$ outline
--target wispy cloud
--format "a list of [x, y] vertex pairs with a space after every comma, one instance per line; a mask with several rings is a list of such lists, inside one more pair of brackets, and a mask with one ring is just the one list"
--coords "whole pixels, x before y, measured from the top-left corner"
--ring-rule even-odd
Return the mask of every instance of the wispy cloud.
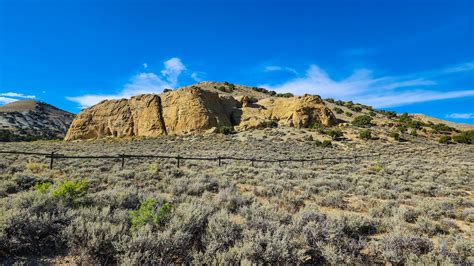
[[160, 75], [150, 72], [145, 72], [137, 74], [130, 79], [129, 83], [125, 84], [121, 91], [115, 94], [90, 94], [74, 97], [65, 97], [69, 100], [78, 103], [82, 109], [83, 108], [91, 106], [106, 99], [114, 99], [129, 98], [134, 95], [152, 93], [161, 93], [166, 88], [173, 88], [177, 86], [179, 77], [186, 69], [186, 67], [179, 58], [174, 57], [164, 62], [164, 68], [161, 70]]
[[4, 93], [0, 93], [0, 104], [5, 104], [20, 100], [27, 99], [34, 99], [37, 97], [33, 95], [26, 95], [21, 93], [11, 92], [6, 92]]
[[[373, 71], [366, 69], [360, 69], [353, 71], [353, 73], [345, 78], [337, 80], [331, 78], [329, 74], [317, 65], [310, 65], [304, 76], [298, 77], [279, 84], [265, 84], [260, 86], [280, 92], [291, 92], [297, 95], [310, 94], [318, 94], [324, 97], [330, 97], [345, 100], [351, 100], [371, 105], [375, 107], [391, 107], [405, 105], [414, 103], [446, 99], [474, 96], [474, 90], [441, 91], [433, 89], [437, 84], [437, 77], [446, 74], [446, 70], [430, 71], [430, 75], [425, 76], [416, 73], [402, 76], [376, 76]], [[468, 65], [464, 65], [463, 71], [470, 71]], [[426, 89], [429, 86], [430, 90]]]
[[264, 68], [264, 72], [273, 72], [282, 71], [289, 72], [294, 74], [298, 74], [298, 72], [293, 68], [280, 66], [274, 65], [269, 65], [271, 66], [267, 66]]
[[466, 63], [460, 64], [455, 66], [449, 67], [443, 70], [443, 73], [449, 74], [456, 73], [464, 72], [469, 71], [473, 71], [474, 69], [474, 62], [468, 62]]
[[459, 119], [474, 119], [474, 113], [454, 113], [446, 115], [446, 118]]
[[204, 80], [207, 75], [207, 73], [206, 72], [196, 71], [191, 73], [191, 77], [194, 81], [199, 82]]

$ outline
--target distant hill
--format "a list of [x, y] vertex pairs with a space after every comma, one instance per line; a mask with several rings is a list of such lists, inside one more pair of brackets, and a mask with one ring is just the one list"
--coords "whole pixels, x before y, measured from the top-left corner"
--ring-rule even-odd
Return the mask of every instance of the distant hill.
[[39, 139], [56, 139], [63, 138], [75, 116], [74, 114], [61, 110], [51, 105], [45, 103], [32, 100], [21, 100], [0, 106], [0, 141], [36, 140]]

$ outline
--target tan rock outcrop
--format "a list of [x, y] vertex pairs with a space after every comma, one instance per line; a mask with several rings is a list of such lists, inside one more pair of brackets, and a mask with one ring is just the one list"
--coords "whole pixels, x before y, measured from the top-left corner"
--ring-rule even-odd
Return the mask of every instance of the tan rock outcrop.
[[242, 109], [242, 114], [240, 118], [239, 128], [243, 129], [258, 128], [262, 122], [273, 120], [277, 121], [279, 125], [301, 128], [304, 127], [309, 127], [314, 124], [319, 123], [329, 127], [337, 123], [333, 114], [325, 105], [321, 98], [317, 96], [306, 95], [301, 97], [279, 98], [275, 97], [263, 99], [253, 104], [247, 104]]
[[65, 140], [99, 138], [111, 136], [118, 137], [144, 136], [149, 137], [165, 135], [181, 135], [191, 133], [203, 133], [224, 126], [234, 126], [238, 129], [242, 130], [260, 127], [263, 122], [274, 120], [281, 126], [300, 127], [308, 127], [317, 122], [330, 127], [336, 123], [334, 116], [324, 104], [320, 97], [305, 95], [307, 96], [284, 98], [272, 97], [259, 100], [247, 97], [236, 97], [229, 95], [219, 95], [218, 93], [193, 87], [186, 87], [173, 91], [166, 92], [159, 95], [139, 95], [129, 99], [104, 101], [92, 107], [86, 109], [77, 115], [66, 135]]
[[161, 104], [159, 95], [141, 95], [130, 98], [130, 100], [125, 99], [117, 100], [109, 100], [103, 101], [89, 108], [85, 109], [78, 114], [71, 125], [66, 135], [65, 140], [100, 138], [109, 136], [116, 137], [143, 136], [158, 136], [166, 134], [166, 130], [161, 115]]
[[165, 93], [161, 95], [163, 110], [163, 116], [165, 124], [169, 134], [177, 134], [177, 135], [207, 130], [213, 127], [231, 126], [230, 117], [227, 115], [222, 101], [217, 93], [207, 91], [195, 88], [185, 88]]

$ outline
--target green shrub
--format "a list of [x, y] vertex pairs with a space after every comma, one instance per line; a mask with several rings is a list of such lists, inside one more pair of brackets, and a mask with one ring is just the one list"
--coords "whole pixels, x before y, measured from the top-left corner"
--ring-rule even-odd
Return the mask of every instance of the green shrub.
[[353, 106], [351, 108], [352, 111], [357, 112], [361, 112], [362, 111], [362, 107], [357, 105]]
[[357, 117], [352, 121], [352, 125], [359, 127], [371, 127], [372, 125], [371, 120], [372, 122], [372, 117], [371, 117], [367, 115], [362, 115]]
[[351, 117], [353, 116], [353, 113], [348, 111], [346, 111], [345, 114], [346, 116]]
[[376, 116], [376, 112], [372, 111], [370, 111], [369, 114], [371, 117], [375, 117]]
[[61, 198], [63, 200], [68, 203], [75, 203], [77, 200], [85, 195], [88, 189], [89, 185], [89, 183], [87, 179], [81, 179], [74, 181], [70, 180], [66, 180], [59, 185], [53, 190], [52, 195], [57, 198]]
[[396, 121], [399, 122], [406, 123], [410, 121], [411, 119], [408, 114], [409, 113], [404, 112], [406, 113], [401, 114]]
[[410, 135], [414, 136], [418, 136], [417, 130], [413, 128], [410, 132]]
[[141, 202], [141, 203], [138, 209], [130, 212], [131, 222], [132, 226], [132, 230], [135, 230], [147, 224], [149, 224], [153, 226], [158, 227], [162, 226], [169, 218], [171, 213], [172, 208], [170, 203], [165, 202], [161, 207], [156, 200], [152, 198], [150, 198]]
[[235, 132], [235, 131], [233, 127], [231, 126], [222, 126], [217, 129], [217, 133], [227, 135], [236, 133]]
[[438, 124], [428, 124], [427, 126], [431, 127], [433, 129], [438, 132], [456, 132], [458, 131], [454, 128], [450, 127], [445, 124], [441, 124], [442, 123]]
[[348, 101], [344, 103], [344, 107], [345, 106], [349, 108], [353, 107], [354, 103], [352, 101]]
[[278, 122], [275, 120], [266, 120], [268, 121], [264, 121], [259, 124], [259, 128], [277, 128], [278, 126]]
[[369, 130], [363, 130], [365, 131], [361, 131], [359, 134], [359, 136], [361, 139], [368, 140], [372, 139], [371, 131]]
[[400, 134], [397, 132], [391, 132], [390, 135], [390, 137], [394, 139], [395, 140], [400, 141], [401, 139]]
[[408, 129], [405, 125], [398, 125], [396, 128], [402, 133], [406, 133]]
[[311, 128], [316, 130], [317, 132], [321, 133], [325, 133], [326, 128], [323, 124], [319, 123], [313, 123], [315, 124], [311, 125]]
[[322, 142], [318, 140], [315, 141], [316, 146], [324, 148], [328, 148], [332, 147], [332, 145], [331, 141], [327, 140], [323, 140]]
[[293, 97], [295, 96], [291, 93], [278, 93], [277, 92], [276, 97], [281, 97], [288, 98]]
[[324, 99], [328, 102], [333, 103], [336, 101], [332, 98], [331, 98]]
[[397, 116], [396, 112], [392, 111], [378, 110], [380, 111], [376, 111], [390, 119], [395, 118]]
[[330, 129], [327, 131], [327, 135], [329, 135], [333, 140], [337, 140], [341, 138], [343, 135], [342, 131], [338, 129]]
[[334, 113], [335, 111], [337, 114], [341, 114], [345, 112], [340, 108], [338, 107], [334, 107], [333, 111], [334, 109]]
[[474, 130], [470, 130], [472, 131], [465, 131], [455, 136], [453, 136], [452, 140], [458, 143], [470, 144], [474, 144]]
[[40, 193], [44, 194], [48, 192], [52, 184], [49, 182], [43, 182], [41, 183], [37, 183], [34, 185], [34, 189]]
[[150, 164], [148, 170], [151, 174], [156, 175], [161, 171], [161, 167], [159, 162], [154, 163]]
[[414, 120], [412, 119], [406, 123], [408, 128], [417, 129], [421, 129], [424, 125], [425, 127], [425, 123], [422, 122], [418, 120]]
[[271, 95], [272, 96], [276, 95], [277, 93], [274, 91], [268, 90], [264, 88], [256, 87], [252, 87], [252, 89], [258, 92], [259, 92]]

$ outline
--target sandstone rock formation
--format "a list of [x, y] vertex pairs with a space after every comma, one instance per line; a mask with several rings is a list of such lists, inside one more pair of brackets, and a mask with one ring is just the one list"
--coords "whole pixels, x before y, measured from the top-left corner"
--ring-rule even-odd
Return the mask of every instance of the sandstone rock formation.
[[131, 98], [130, 100], [125, 99], [117, 100], [109, 100], [103, 101], [89, 108], [85, 109], [77, 115], [70, 127], [66, 135], [65, 140], [87, 139], [111, 136], [117, 137], [138, 136], [158, 136], [167, 134], [162, 117], [160, 96], [156, 95], [140, 95]]
[[214, 127], [231, 126], [230, 117], [226, 113], [223, 102], [220, 98], [218, 94], [194, 88], [184, 88], [178, 90], [165, 93], [161, 95], [163, 107], [163, 116], [166, 127], [170, 134], [182, 134], [206, 130]]
[[242, 114], [238, 127], [242, 129], [258, 128], [261, 124], [263, 122], [270, 120], [278, 121], [279, 125], [301, 128], [304, 127], [309, 127], [316, 123], [320, 123], [326, 126], [331, 126], [335, 124], [335, 118], [331, 111], [327, 108], [322, 100], [319, 96], [306, 95], [301, 97], [280, 98], [274, 97], [263, 99], [255, 103], [248, 103], [244, 96], [243, 101]]
[[173, 91], [166, 92], [159, 95], [141, 95], [127, 99], [105, 101], [84, 110], [76, 117], [67, 134], [65, 140], [98, 138], [110, 136], [117, 137], [175, 135], [204, 132], [210, 129], [226, 126], [234, 126], [238, 129], [242, 130], [260, 127], [265, 121], [274, 120], [283, 126], [300, 127], [308, 127], [315, 123], [319, 123], [330, 126], [336, 123], [333, 115], [318, 96], [307, 96], [286, 98], [272, 97], [258, 100], [245, 96], [221, 95], [216, 92], [201, 89], [197, 87], [186, 87]]

